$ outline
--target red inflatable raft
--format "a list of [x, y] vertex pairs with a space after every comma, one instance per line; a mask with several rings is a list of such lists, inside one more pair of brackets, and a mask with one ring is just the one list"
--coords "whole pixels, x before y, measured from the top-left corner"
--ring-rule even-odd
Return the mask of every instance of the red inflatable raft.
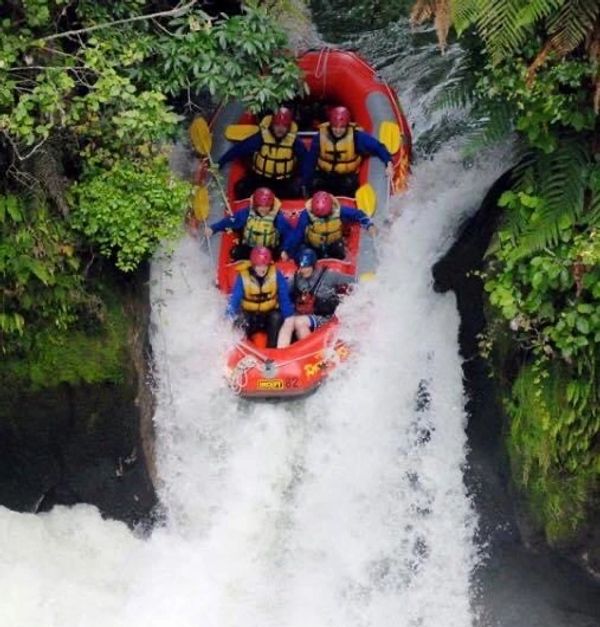
[[[365, 61], [353, 52], [325, 49], [306, 53], [298, 61], [309, 89], [308, 102], [318, 100], [329, 106], [344, 105], [349, 109], [356, 124], [382, 141], [393, 154], [394, 174], [392, 183], [395, 192], [406, 187], [410, 156], [410, 131], [395, 94]], [[339, 321], [335, 318], [306, 338], [283, 349], [267, 349], [263, 333], [239, 342], [228, 355], [226, 373], [229, 384], [236, 393], [244, 397], [289, 397], [305, 394], [315, 389], [339, 362], [348, 356], [349, 348], [338, 336]], [[342, 198], [342, 205], [359, 208], [369, 213], [376, 225], [382, 226], [386, 218], [391, 190], [384, 166], [377, 158], [363, 159], [359, 176], [361, 186], [355, 198]], [[377, 268], [373, 240], [355, 224], [345, 229], [347, 256], [343, 261], [331, 259], [319, 260], [319, 266], [326, 266], [360, 280], [372, 275]], [[211, 153], [215, 162], [232, 144], [230, 140], [246, 125], [255, 125], [258, 121], [235, 102], [221, 107], [211, 122], [213, 141]], [[219, 233], [217, 281], [218, 288], [227, 294], [231, 291], [241, 262], [232, 262], [229, 254], [238, 237], [235, 233]], [[245, 172], [244, 164], [236, 162], [226, 166], [227, 190], [230, 207], [234, 212], [247, 205], [247, 201], [234, 200], [233, 190], [235, 183]], [[293, 225], [304, 206], [304, 199], [282, 200], [282, 212]], [[209, 223], [221, 219], [225, 213], [222, 203], [212, 202]], [[292, 276], [296, 269], [294, 261], [279, 261], [276, 266], [286, 276]], [[299, 129], [308, 146], [315, 127]]]

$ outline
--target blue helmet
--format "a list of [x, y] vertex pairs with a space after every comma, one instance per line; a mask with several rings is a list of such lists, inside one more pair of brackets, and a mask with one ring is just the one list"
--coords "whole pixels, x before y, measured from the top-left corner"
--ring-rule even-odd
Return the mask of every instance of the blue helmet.
[[317, 256], [314, 250], [306, 248], [301, 251], [298, 262], [299, 267], [315, 266], [317, 261]]

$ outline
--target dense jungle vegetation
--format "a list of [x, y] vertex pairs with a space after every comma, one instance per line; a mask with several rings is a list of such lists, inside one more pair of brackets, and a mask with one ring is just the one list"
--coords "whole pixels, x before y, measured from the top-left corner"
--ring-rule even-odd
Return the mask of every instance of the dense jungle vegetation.
[[[4, 367], [25, 376], [24, 363], [60, 367], [72, 348], [73, 333], [106, 333], [121, 320], [107, 298], [106, 278], [132, 273], [163, 242], [180, 232], [183, 216], [189, 204], [190, 184], [171, 176], [166, 155], [170, 144], [182, 132], [184, 118], [198, 112], [197, 103], [238, 97], [251, 108], [270, 106], [293, 95], [300, 89], [299, 72], [290, 54], [284, 50], [288, 40], [276, 23], [276, 3], [246, 4], [242, 10], [236, 2], [207, 5], [229, 10], [229, 14], [202, 11], [203, 3], [189, 1], [123, 0], [104, 2], [97, 0], [12, 0], [0, 7], [0, 163], [4, 175], [0, 181], [0, 294], [0, 351]], [[94, 380], [98, 373], [83, 370], [86, 359], [81, 359], [82, 377]]]
[[[508, 441], [514, 478], [528, 495], [532, 509], [551, 544], [575, 540], [592, 508], [598, 506], [600, 463], [600, 185], [598, 114], [600, 106], [600, 2], [596, 0], [419, 0], [413, 5], [411, 19], [416, 25], [433, 19], [442, 52], [452, 28], [468, 51], [462, 79], [445, 97], [446, 103], [471, 104], [476, 118], [483, 121], [470, 149], [486, 145], [512, 134], [517, 136], [518, 161], [510, 188], [499, 199], [506, 215], [488, 254], [484, 278], [491, 308], [487, 334], [482, 339], [482, 350], [500, 357], [517, 343], [521, 363], [505, 402], [511, 419]], [[506, 370], [500, 358], [499, 371]]]

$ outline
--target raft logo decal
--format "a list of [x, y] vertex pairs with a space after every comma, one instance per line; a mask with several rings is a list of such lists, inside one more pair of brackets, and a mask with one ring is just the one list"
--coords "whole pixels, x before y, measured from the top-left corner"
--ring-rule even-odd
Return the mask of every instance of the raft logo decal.
[[279, 390], [284, 389], [284, 383], [282, 379], [258, 379], [257, 382], [257, 389], [264, 390]]
[[316, 361], [304, 365], [304, 373], [307, 378], [312, 378], [322, 373], [335, 366], [336, 359], [343, 361], [349, 356], [349, 350], [344, 344], [340, 343], [334, 347], [335, 355], [335, 360], [327, 359], [321, 352], [317, 357]]

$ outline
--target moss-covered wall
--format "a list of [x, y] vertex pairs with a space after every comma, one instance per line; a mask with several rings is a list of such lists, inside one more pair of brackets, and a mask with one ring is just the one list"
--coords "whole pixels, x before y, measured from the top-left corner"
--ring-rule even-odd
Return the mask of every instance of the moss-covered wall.
[[[469, 420], [470, 464], [481, 466], [491, 464], [512, 500], [523, 541], [528, 545], [546, 544], [558, 549], [593, 573], [600, 574], [600, 443], [589, 436], [597, 430], [586, 413], [572, 412], [572, 403], [566, 400], [579, 392], [572, 386], [573, 374], [570, 365], [555, 360], [543, 374], [531, 367], [528, 355], [504, 320], [497, 319], [486, 298], [481, 273], [485, 267], [484, 256], [501, 216], [496, 202], [509, 181], [505, 175], [490, 191], [477, 214], [464, 225], [455, 244], [433, 269], [436, 288], [441, 291], [452, 290], [456, 293], [461, 322], [459, 335], [468, 399]], [[480, 351], [485, 328], [494, 327], [492, 358], [484, 363]], [[484, 341], [490, 349], [490, 336]]]
[[[30, 354], [20, 359], [4, 360], [0, 366], [0, 504], [22, 511], [44, 511], [56, 504], [93, 503], [106, 515], [134, 523], [148, 518], [156, 500], [150, 477], [152, 462], [147, 444], [149, 416], [141, 414], [140, 405], [147, 413], [152, 411], [151, 403], [140, 398], [147, 389], [144, 371], [148, 306], [144, 274], [140, 274], [130, 285], [114, 284], [109, 288], [108, 308], [103, 328], [49, 336]], [[142, 425], [146, 432], [142, 439]]]

